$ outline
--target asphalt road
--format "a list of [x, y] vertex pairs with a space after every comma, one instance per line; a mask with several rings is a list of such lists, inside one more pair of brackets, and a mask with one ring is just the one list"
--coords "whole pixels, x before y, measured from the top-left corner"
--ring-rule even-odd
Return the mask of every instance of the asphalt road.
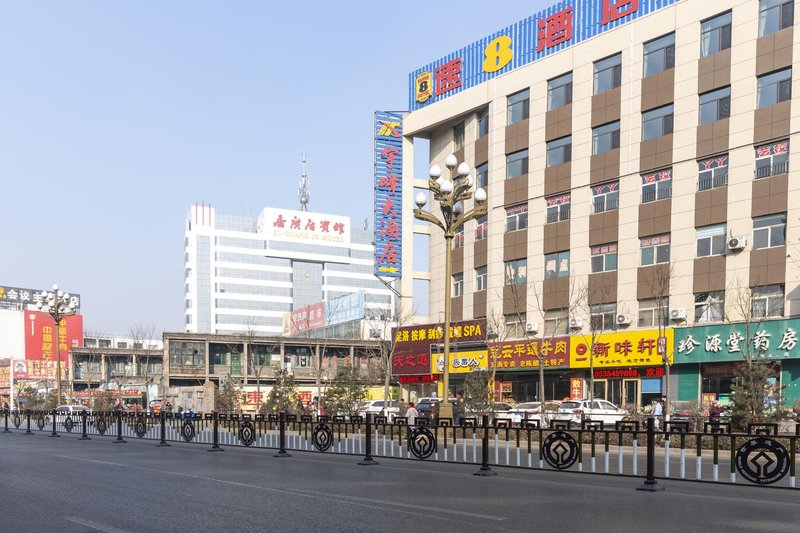
[[497, 477], [474, 477], [475, 466], [403, 460], [380, 459], [379, 466], [358, 466], [356, 457], [294, 451], [291, 458], [275, 458], [273, 450], [234, 448], [210, 454], [207, 445], [174, 444], [167, 448], [154, 447], [154, 442], [129, 439], [125, 445], [103, 437], [81, 442], [73, 435], [57, 438], [0, 432], [0, 531], [17, 532], [59, 531], [78, 532], [240, 531], [409, 532], [554, 531], [629, 532], [797, 531], [800, 491], [769, 488], [672, 481], [658, 481], [667, 490], [657, 493], [637, 491], [640, 479], [572, 473], [496, 468]]

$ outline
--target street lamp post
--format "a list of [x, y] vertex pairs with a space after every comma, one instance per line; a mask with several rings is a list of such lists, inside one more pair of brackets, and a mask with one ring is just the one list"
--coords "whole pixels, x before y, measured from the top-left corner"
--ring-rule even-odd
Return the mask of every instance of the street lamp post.
[[70, 295], [59, 290], [58, 285], [54, 283], [51, 294], [44, 290], [41, 294], [40, 298], [36, 305], [38, 310], [47, 313], [53, 319], [55, 326], [55, 337], [54, 341], [56, 348], [56, 373], [57, 405], [61, 403], [62, 394], [61, 373], [60, 344], [60, 334], [59, 330], [61, 321], [66, 318], [75, 314], [75, 303], [70, 301]]
[[451, 172], [457, 168], [456, 176], [454, 182], [443, 176], [439, 165], [434, 165], [430, 168], [428, 186], [436, 201], [440, 204], [441, 218], [423, 209], [427, 202], [427, 197], [422, 191], [417, 194], [415, 200], [417, 207], [414, 211], [415, 218], [435, 224], [444, 231], [445, 245], [444, 318], [444, 332], [443, 399], [440, 405], [439, 414], [440, 418], [453, 418], [452, 406], [449, 401], [450, 332], [451, 313], [452, 243], [456, 231], [466, 222], [487, 214], [486, 193], [481, 187], [474, 192], [474, 207], [465, 212], [463, 202], [473, 197], [472, 187], [474, 183], [468, 163], [458, 163], [455, 155], [451, 154], [445, 158], [445, 165]]

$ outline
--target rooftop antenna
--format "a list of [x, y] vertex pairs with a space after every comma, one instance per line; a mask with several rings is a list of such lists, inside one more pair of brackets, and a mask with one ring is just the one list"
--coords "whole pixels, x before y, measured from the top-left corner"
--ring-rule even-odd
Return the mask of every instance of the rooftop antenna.
[[300, 204], [300, 210], [304, 212], [308, 212], [308, 205], [310, 198], [310, 183], [307, 177], [306, 166], [306, 154], [304, 150], [302, 153], [302, 173], [299, 184], [298, 193]]

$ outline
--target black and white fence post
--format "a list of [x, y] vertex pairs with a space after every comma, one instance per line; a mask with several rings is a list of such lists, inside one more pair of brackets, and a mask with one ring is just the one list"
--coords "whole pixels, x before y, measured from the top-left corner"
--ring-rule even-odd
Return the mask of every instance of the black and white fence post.
[[31, 411], [29, 408], [27, 411], [26, 409], [27, 425], [27, 429], [25, 433], [27, 435], [32, 435], [33, 433], [31, 430]]
[[88, 438], [87, 431], [87, 412], [84, 410], [82, 410], [81, 413], [82, 431], [82, 435], [79, 440], [91, 440], [89, 436]]
[[372, 450], [372, 436], [371, 417], [371, 413], [366, 413], [366, 452], [365, 457], [357, 464], [368, 466], [375, 465], [380, 464], [374, 460], [371, 454]]
[[652, 492], [663, 491], [664, 487], [659, 487], [655, 478], [655, 421], [652, 416], [647, 419], [647, 437], [646, 474], [646, 478], [643, 484], [637, 488], [637, 490], [648, 491]]
[[122, 421], [122, 411], [118, 409], [117, 414], [117, 437], [114, 443], [126, 443], [122, 436], [122, 430], [123, 426]]
[[488, 415], [483, 415], [482, 418], [483, 433], [482, 440], [482, 464], [480, 469], [473, 475], [484, 476], [493, 476], [498, 474], [490, 469], [489, 462], [489, 427], [488, 422], [489, 418]]
[[9, 433], [10, 433], [10, 431], [8, 427], [9, 413], [10, 410], [7, 406], [4, 410], [4, 431], [2, 432]]
[[52, 417], [52, 431], [49, 437], [60, 437], [56, 430], [56, 416], [57, 412], [54, 408], [51, 413]]
[[291, 457], [291, 455], [287, 453], [285, 446], [286, 437], [285, 432], [285, 413], [281, 411], [279, 418], [279, 445], [280, 447], [278, 453], [273, 456], [276, 457]]
[[160, 447], [167, 447], [172, 446], [166, 442], [166, 426], [165, 422], [166, 418], [163, 408], [160, 412], [160, 442], [155, 446]]
[[218, 417], [218, 411], [213, 411], [212, 419], [213, 418], [212, 424], [213, 428], [213, 443], [212, 448], [206, 451], [212, 452], [225, 451], [219, 446]]

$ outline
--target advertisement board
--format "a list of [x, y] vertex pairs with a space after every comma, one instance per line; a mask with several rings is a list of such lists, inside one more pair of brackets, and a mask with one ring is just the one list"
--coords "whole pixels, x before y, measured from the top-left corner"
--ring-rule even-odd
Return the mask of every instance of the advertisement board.
[[[664, 364], [662, 353], [666, 353], [671, 364], [673, 357], [673, 329], [668, 329], [663, 332], [664, 337], [659, 339], [658, 330], [647, 330], [627, 332], [606, 332], [595, 334], [594, 339], [588, 334], [571, 337], [570, 350], [570, 367], [575, 368], [606, 368], [636, 366], [655, 366]], [[590, 348], [594, 346], [593, 357]]]
[[518, 340], [490, 343], [489, 348], [490, 357], [489, 368], [494, 368], [496, 362], [498, 372], [516, 370], [538, 370], [541, 360], [545, 368], [556, 367], [565, 368], [569, 366], [570, 360], [569, 352], [570, 338], [564, 336], [550, 339], [538, 339]]
[[[450, 362], [449, 369], [449, 374], [459, 374], [468, 373], [477, 370], [488, 370], [488, 358], [486, 349], [480, 350], [469, 349], [461, 350], [451, 348], [449, 355]], [[431, 359], [431, 374], [443, 374], [444, 370], [444, 354], [439, 352], [433, 352]]]
[[349, 217], [277, 208], [266, 208], [261, 211], [258, 222], [258, 230], [266, 239], [271, 240], [298, 243], [310, 243], [326, 245], [349, 245], [351, 240], [350, 232], [351, 230]]
[[743, 361], [747, 356], [763, 360], [776, 360], [796, 358], [800, 357], [800, 346], [798, 346], [798, 331], [800, 331], [800, 319], [779, 320], [765, 320], [758, 322], [723, 324], [675, 329], [675, 362], [680, 363]]
[[[444, 336], [443, 324], [439, 323], [393, 328], [392, 334], [394, 339], [394, 344], [392, 352], [392, 375], [426, 375], [431, 374], [431, 344], [440, 344]], [[485, 320], [471, 320], [451, 324], [450, 333], [451, 351], [458, 351], [458, 342], [485, 342]]]
[[351, 294], [338, 297], [325, 302], [325, 325], [330, 326], [350, 321], [362, 319], [365, 315], [365, 295], [364, 291], [359, 291]]
[[400, 277], [402, 273], [402, 183], [403, 178], [402, 165], [402, 116], [392, 112], [376, 111], [374, 123], [374, 222], [375, 231], [374, 274], [380, 277]]
[[66, 377], [66, 373], [69, 349], [75, 347], [83, 347], [83, 316], [75, 315], [62, 319], [61, 323], [57, 329], [51, 316], [46, 313], [33, 311], [27, 311], [25, 319], [25, 358], [26, 372], [19, 379], [52, 379], [56, 377], [57, 355], [60, 355], [62, 374], [62, 378]]

